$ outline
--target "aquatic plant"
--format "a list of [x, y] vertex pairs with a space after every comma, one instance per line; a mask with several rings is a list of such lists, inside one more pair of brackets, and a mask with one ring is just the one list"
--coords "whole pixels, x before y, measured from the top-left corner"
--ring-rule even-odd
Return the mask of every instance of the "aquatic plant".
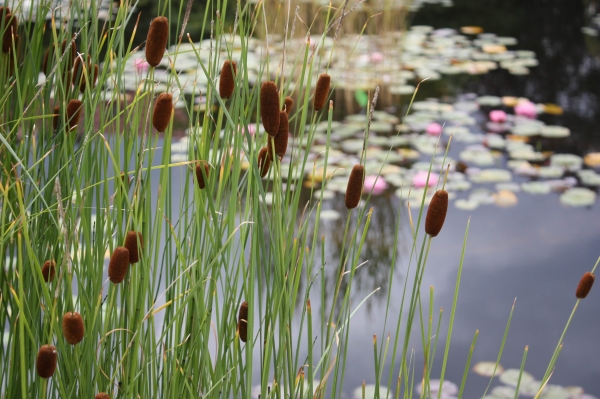
[[159, 16], [152, 20], [147, 35], [145, 53], [146, 51], [146, 60], [149, 65], [153, 67], [158, 66], [162, 59], [168, 43], [169, 26], [169, 22], [167, 18], [163, 16]]

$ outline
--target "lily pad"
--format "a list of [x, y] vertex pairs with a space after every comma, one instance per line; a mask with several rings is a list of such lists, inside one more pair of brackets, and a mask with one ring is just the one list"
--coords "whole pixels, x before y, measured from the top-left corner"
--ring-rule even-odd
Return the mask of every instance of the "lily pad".
[[338, 220], [341, 216], [341, 214], [337, 211], [330, 209], [328, 210], [322, 210], [320, 213], [320, 219], [324, 221], [329, 221]]
[[549, 194], [551, 191], [551, 187], [548, 183], [539, 181], [534, 181], [532, 182], [527, 182], [522, 184], [522, 190], [527, 193], [532, 194]]
[[522, 372], [518, 369], [508, 369], [503, 372], [499, 377], [500, 382], [512, 386], [516, 386], [519, 379], [519, 375], [521, 375], [521, 384], [527, 384], [534, 380], [534, 377], [529, 373], [525, 371]]
[[517, 205], [518, 201], [517, 197], [513, 191], [505, 190], [501, 190], [493, 195], [496, 205], [500, 207], [509, 207]]
[[479, 205], [479, 202], [475, 200], [467, 199], [459, 199], [454, 202], [455, 206], [457, 209], [466, 210], [472, 210], [476, 209]]
[[566, 205], [576, 207], [585, 206], [589, 206], [594, 204], [596, 200], [596, 193], [593, 191], [586, 188], [576, 187], [566, 190], [559, 198], [560, 202]]
[[486, 377], [492, 377], [495, 371], [496, 376], [504, 371], [504, 367], [499, 364], [496, 367], [496, 362], [490, 361], [483, 361], [476, 364], [472, 369], [472, 371], [479, 375]]
[[540, 133], [542, 137], [557, 138], [562, 138], [567, 137], [570, 135], [570, 131], [568, 128], [560, 126], [554, 126], [550, 125], [548, 126], [544, 126], [540, 129]]
[[592, 170], [587, 169], [585, 170], [581, 170], [577, 173], [581, 181], [584, 185], [593, 186], [600, 186], [600, 174], [599, 174]]
[[589, 153], [584, 157], [584, 161], [587, 166], [592, 167], [599, 167], [600, 165], [600, 152], [596, 152], [594, 153]]
[[512, 175], [509, 170], [501, 169], [484, 169], [478, 173], [470, 176], [470, 180], [475, 183], [491, 183], [508, 182], [512, 180]]
[[[376, 385], [372, 384], [368, 384], [370, 385], [365, 385], [364, 389], [365, 393], [364, 395], [364, 399], [374, 399], [376, 395]], [[379, 385], [379, 393], [380, 397], [392, 397], [394, 396], [393, 392], [388, 390], [384, 385]], [[353, 391], [353, 399], [363, 399], [363, 390], [362, 385]]]
[[553, 154], [550, 158], [550, 166], [556, 166], [561, 167], [569, 171], [576, 171], [581, 169], [583, 163], [583, 159], [579, 156], [572, 154]]

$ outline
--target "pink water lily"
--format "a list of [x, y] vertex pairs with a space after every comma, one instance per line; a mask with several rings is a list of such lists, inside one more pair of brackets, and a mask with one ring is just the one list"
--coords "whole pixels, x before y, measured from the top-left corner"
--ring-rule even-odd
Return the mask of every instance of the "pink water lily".
[[364, 191], [372, 193], [374, 195], [381, 195], [388, 187], [387, 183], [382, 176], [373, 175], [365, 176], [364, 185]]
[[136, 69], [137, 72], [140, 73], [146, 72], [149, 68], [149, 64], [143, 59], [139, 58], [134, 60], [134, 65]]
[[433, 122], [429, 124], [426, 129], [426, 133], [429, 135], [435, 136], [439, 136], [442, 132], [443, 129], [441, 125], [435, 122]]
[[535, 104], [530, 101], [526, 100], [524, 101], [520, 101], [514, 108], [515, 114], [518, 115], [526, 117], [531, 119], [536, 118], [537, 114], [537, 110]]
[[491, 110], [489, 114], [489, 118], [492, 122], [497, 123], [504, 123], [506, 120], [506, 116], [507, 118], [506, 112], [505, 112], [501, 110]]
[[430, 173], [428, 182], [427, 184], [428, 171], [418, 171], [413, 178], [412, 183], [414, 187], [419, 188], [423, 188], [427, 185], [430, 187], [434, 186], [438, 183], [439, 175], [433, 172]]

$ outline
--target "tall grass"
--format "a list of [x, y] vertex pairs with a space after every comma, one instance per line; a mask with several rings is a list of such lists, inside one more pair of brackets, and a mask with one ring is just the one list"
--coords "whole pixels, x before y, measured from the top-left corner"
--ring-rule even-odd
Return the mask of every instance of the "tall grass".
[[[48, 24], [40, 17], [50, 12], [51, 1], [30, 3], [15, 1], [8, 6], [22, 18], [11, 51], [0, 55], [0, 163], [0, 319], [6, 332], [1, 349], [0, 390], [2, 398], [93, 397], [101, 391], [118, 398], [251, 397], [254, 384], [260, 384], [260, 398], [341, 398], [345, 374], [352, 315], [371, 295], [356, 303], [349, 300], [356, 271], [360, 266], [372, 213], [367, 194], [355, 209], [348, 209], [338, 264], [327, 264], [324, 257], [331, 238], [322, 236], [320, 220], [323, 198], [306, 203], [300, 194], [305, 174], [311, 167], [309, 152], [318, 122], [326, 119], [329, 147], [334, 104], [328, 101], [319, 112], [312, 105], [317, 73], [331, 55], [320, 58], [307, 42], [300, 48], [288, 48], [283, 67], [291, 72], [285, 76], [265, 62], [256, 81], [249, 73], [248, 56], [252, 36], [282, 35], [288, 46], [293, 27], [302, 23], [283, 2], [277, 10], [249, 2], [208, 1], [203, 16], [187, 15], [184, 3], [158, 2], [161, 12], [179, 32], [168, 37], [168, 44], [177, 48], [161, 58], [176, 66], [182, 53], [193, 54], [208, 82], [204, 91], [184, 96], [185, 84], [173, 68], [169, 70], [166, 93], [157, 89], [157, 70], [151, 66], [136, 86], [125, 78], [135, 50], [122, 27], [137, 23], [132, 0], [121, 1], [111, 22], [96, 19], [97, 1], [89, 4], [75, 0]], [[426, 208], [424, 197], [412, 233], [411, 260], [398, 314], [392, 314], [387, 296], [386, 326], [395, 324], [393, 337], [373, 340], [377, 399], [380, 385], [394, 389], [397, 396], [412, 397], [414, 384], [429, 381], [441, 322], [433, 325], [433, 307], [422, 309], [421, 282], [433, 240], [419, 228]], [[275, 81], [281, 109], [286, 96], [293, 96], [296, 104], [289, 115], [290, 145], [285, 158], [263, 152], [260, 169], [259, 152], [273, 144], [260, 123], [260, 81]], [[185, 100], [183, 111], [189, 120], [188, 161], [171, 163], [170, 151], [176, 120], [165, 101]], [[324, 8], [316, 17], [324, 29], [309, 32], [315, 38], [334, 34], [346, 6]], [[201, 48], [182, 29], [189, 18], [202, 18], [204, 31], [211, 32], [209, 48]], [[217, 78], [226, 61], [236, 61], [233, 92], [221, 98]], [[443, 359], [442, 380], [446, 365], [468, 232], [467, 226]], [[416, 369], [408, 342], [419, 332], [425, 355], [423, 371]], [[83, 318], [83, 339], [79, 342], [80, 329], [63, 334], [63, 317], [76, 311]], [[56, 371], [46, 365], [41, 379], [35, 362], [51, 357], [45, 345], [54, 345], [57, 355]], [[72, 85], [72, 48], [85, 55], [76, 70], [85, 85]], [[396, 263], [400, 227], [413, 221], [397, 220], [391, 265]], [[274, 14], [287, 23], [273, 32], [263, 17]], [[385, 368], [386, 358], [401, 359], [399, 369]], [[40, 76], [47, 40], [51, 41], [44, 75]], [[193, 105], [201, 95], [207, 102], [204, 112]], [[233, 25], [226, 22], [225, 10], [234, 10]], [[329, 177], [325, 151], [322, 181]], [[109, 276], [109, 258], [119, 274]], [[251, 135], [250, 124], [257, 122], [258, 132]], [[389, 269], [389, 294], [395, 269]], [[9, 24], [1, 21], [4, 36]], [[376, 107], [376, 93], [369, 108]]]

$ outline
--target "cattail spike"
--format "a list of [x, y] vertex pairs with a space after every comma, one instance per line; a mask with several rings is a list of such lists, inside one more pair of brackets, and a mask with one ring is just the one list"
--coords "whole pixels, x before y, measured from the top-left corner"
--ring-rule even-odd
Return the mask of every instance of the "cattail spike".
[[269, 155], [269, 149], [268, 147], [264, 147], [259, 151], [258, 158], [258, 167], [260, 174], [261, 178], [264, 178], [267, 174], [269, 170], [271, 162], [271, 158]]
[[324, 106], [329, 95], [330, 83], [330, 76], [327, 74], [321, 74], [318, 79], [316, 86], [314, 98], [314, 110], [317, 111], [321, 110]]
[[84, 323], [82, 318], [80, 314], [76, 312], [70, 312], [63, 315], [62, 326], [63, 335], [65, 339], [69, 344], [74, 345], [78, 343], [83, 339], [84, 335]]
[[129, 266], [130, 254], [129, 250], [125, 247], [116, 247], [110, 259], [109, 264], [108, 275], [110, 280], [115, 284], [119, 284], [124, 280], [128, 270]]
[[280, 160], [282, 159], [285, 154], [287, 150], [288, 141], [289, 137], [289, 124], [287, 114], [285, 111], [280, 111], [280, 121], [278, 134], [273, 138], [273, 142], [269, 137], [269, 157], [273, 157], [273, 149], [270, 147], [274, 146], [274, 152]]
[[55, 132], [58, 127], [61, 119], [60, 114], [60, 105], [59, 107], [58, 105], [54, 107], [53, 125], [53, 129]]
[[227, 99], [231, 97], [233, 93], [235, 86], [235, 77], [237, 73], [237, 65], [235, 61], [230, 60], [226, 60], [223, 65], [222, 68], [219, 81], [219, 93], [222, 99]]
[[170, 122], [173, 109], [172, 99], [172, 95], [167, 93], [161, 93], [158, 97], [156, 101], [155, 106], [153, 113], [153, 117], [152, 122], [155, 129], [159, 132], [164, 132], [167, 128]]
[[271, 81], [262, 83], [260, 91], [260, 103], [262, 123], [265, 130], [270, 136], [274, 136], [278, 133], [280, 120], [279, 99], [278, 89], [275, 83]]
[[169, 30], [169, 23], [166, 17], [161, 16], [152, 20], [147, 36], [145, 52], [146, 56], [146, 60], [150, 66], [154, 67], [158, 66], [162, 59], [167, 46]]
[[347, 186], [345, 197], [345, 204], [348, 210], [353, 209], [357, 207], [359, 203], [362, 194], [363, 184], [365, 173], [364, 167], [360, 164], [356, 164], [353, 168], [350, 175]]
[[95, 395], [94, 399], [110, 399], [110, 397], [107, 393], [101, 392], [96, 395]]
[[67, 109], [66, 113], [67, 123], [69, 130], [70, 131], [78, 125], [81, 114], [82, 108], [82, 101], [75, 99], [71, 99], [67, 105]]
[[239, 310], [238, 319], [238, 328], [240, 340], [243, 342], [247, 342], [247, 331], [248, 309], [248, 304], [245, 300], [241, 305]]
[[284, 109], [289, 119], [289, 115], [291, 114], [292, 109], [294, 105], [294, 100], [289, 96], [287, 96], [284, 101]]
[[42, 268], [42, 274], [45, 282], [51, 282], [55, 278], [56, 264], [54, 260], [46, 260]]
[[[138, 262], [141, 256], [143, 247], [143, 241], [141, 232], [136, 233], [135, 231], [129, 231], [126, 236], [125, 241], [124, 247], [129, 250], [129, 263], [134, 264]], [[138, 244], [138, 238], [139, 240], [139, 247]]]
[[590, 272], [586, 272], [582, 277], [580, 281], [576, 290], [576, 297], [580, 299], [582, 299], [586, 297], [590, 291], [594, 282], [595, 278], [594, 274]]
[[438, 190], [434, 195], [429, 205], [426, 217], [425, 226], [425, 232], [432, 237], [436, 237], [442, 229], [446, 216], [448, 205], [448, 193], [444, 190]]
[[73, 67], [72, 78], [73, 76], [73, 85], [79, 88], [80, 92], [84, 93], [89, 79], [90, 81], [90, 86], [92, 89], [95, 85], [98, 75], [98, 64], [92, 64], [91, 59], [88, 54], [85, 63], [82, 56], [78, 56], [75, 60]]
[[15, 44], [16, 44], [17, 38], [18, 22], [16, 17], [8, 12], [4, 17], [4, 33], [2, 39], [2, 50], [4, 53], [8, 53], [12, 47], [13, 43], [13, 35], [15, 39]]
[[57, 361], [57, 353], [56, 348], [52, 345], [44, 345], [39, 348], [36, 360], [36, 368], [38, 375], [42, 378], [50, 378], [54, 373], [56, 369]]
[[[204, 161], [202, 161], [196, 165], [196, 172], [195, 170], [198, 185], [200, 189], [204, 189], [206, 187], [206, 183], [208, 182], [210, 168], [208, 163]], [[203, 168], [204, 170], [204, 174], [206, 177], [206, 181], [202, 173]]]

